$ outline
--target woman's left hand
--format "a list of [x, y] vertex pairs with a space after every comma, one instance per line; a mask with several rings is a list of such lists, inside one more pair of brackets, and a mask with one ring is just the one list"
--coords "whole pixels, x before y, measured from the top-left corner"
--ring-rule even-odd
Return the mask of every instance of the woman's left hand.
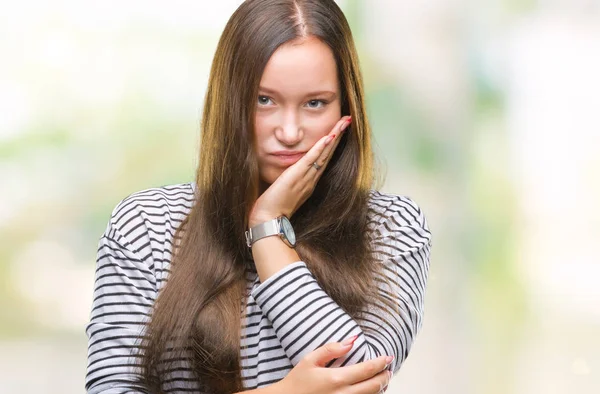
[[[284, 171], [267, 189], [256, 201], [250, 213], [249, 222], [250, 227], [273, 219], [282, 215], [290, 218], [303, 203], [309, 198], [329, 161], [340, 140], [340, 135], [348, 126], [351, 122], [351, 117], [343, 117], [334, 127], [330, 133], [322, 138], [299, 160]], [[320, 166], [318, 170], [314, 167], [313, 162]]]

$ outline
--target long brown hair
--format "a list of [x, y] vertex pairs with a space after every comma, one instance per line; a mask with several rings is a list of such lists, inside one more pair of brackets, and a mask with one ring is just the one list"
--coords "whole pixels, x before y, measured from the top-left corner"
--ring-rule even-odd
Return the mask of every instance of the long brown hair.
[[246, 293], [246, 269], [254, 265], [243, 235], [248, 225], [248, 214], [259, 193], [259, 178], [252, 137], [259, 82], [269, 58], [283, 44], [302, 37], [315, 36], [329, 46], [337, 63], [343, 114], [352, 116], [353, 121], [311, 196], [291, 218], [297, 237], [297, 251], [324, 290], [351, 316], [358, 317], [366, 302], [373, 296], [375, 264], [370, 248], [367, 230], [367, 202], [373, 181], [373, 159], [361, 77], [357, 56], [350, 28], [342, 12], [333, 0], [246, 0], [232, 15], [221, 36], [213, 61], [201, 125], [201, 150], [196, 179], [197, 188], [194, 205], [176, 233], [170, 277], [158, 297], [142, 345], [143, 384], [158, 391], [168, 388], [169, 374], [175, 370], [178, 361], [184, 360], [203, 390], [213, 393], [230, 393], [243, 390], [240, 369], [240, 328]]

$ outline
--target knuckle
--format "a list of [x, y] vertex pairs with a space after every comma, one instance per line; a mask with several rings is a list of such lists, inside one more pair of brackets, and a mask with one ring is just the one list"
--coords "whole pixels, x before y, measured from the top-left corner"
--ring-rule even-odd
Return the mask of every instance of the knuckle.
[[315, 356], [317, 356], [311, 352], [312, 353], [307, 354], [303, 357], [300, 360], [297, 365], [297, 367], [301, 368], [306, 365], [310, 365], [315, 362], [317, 361]]
[[371, 362], [365, 365], [366, 372], [371, 376], [375, 375], [380, 372], [380, 369], [376, 363], [372, 362]]
[[324, 350], [328, 353], [334, 353], [335, 351], [335, 347], [333, 343], [328, 343], [324, 345]]
[[368, 385], [370, 386], [369, 391], [376, 393], [378, 393], [381, 391], [382, 387], [381, 383], [379, 381], [375, 380], [374, 380]]
[[[332, 386], [337, 387], [339, 387], [343, 385], [343, 379], [341, 375], [337, 373], [331, 373], [329, 376], [329, 382]], [[331, 371], [334, 372], [338, 372], [336, 371]]]

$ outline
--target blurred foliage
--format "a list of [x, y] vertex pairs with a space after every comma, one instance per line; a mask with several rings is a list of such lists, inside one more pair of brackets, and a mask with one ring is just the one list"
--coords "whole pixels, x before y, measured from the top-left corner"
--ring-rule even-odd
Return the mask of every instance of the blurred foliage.
[[[131, 193], [150, 187], [192, 181], [197, 161], [202, 96], [219, 30], [212, 25], [213, 14], [203, 21], [212, 27], [198, 28], [173, 6], [171, 19], [148, 15], [117, 23], [108, 17], [79, 22], [54, 13], [22, 38], [24, 50], [11, 46], [16, 66], [12, 70], [30, 104], [25, 120], [14, 130], [0, 130], [0, 175], [3, 181], [0, 212], [0, 339], [61, 338], [59, 342], [85, 343], [83, 328], [89, 312], [96, 245], [116, 204]], [[540, 6], [535, 0], [505, 0], [444, 8], [442, 3], [418, 8], [428, 15], [421, 21], [430, 25], [401, 30], [402, 19], [394, 28], [402, 35], [415, 32], [416, 51], [404, 53], [400, 62], [410, 63], [409, 56], [421, 56], [428, 61], [425, 45], [431, 43], [457, 71], [446, 75], [455, 90], [438, 103], [430, 98], [445, 94], [441, 88], [429, 96], [420, 94], [414, 86], [431, 85], [429, 74], [409, 74], [389, 59], [373, 52], [372, 10], [384, 4], [357, 0], [341, 1], [354, 33], [365, 81], [368, 111], [376, 145], [376, 152], [387, 171], [387, 191], [411, 195], [424, 210], [433, 233], [434, 245], [427, 305], [429, 340], [436, 345], [423, 369], [428, 375], [430, 366], [475, 377], [469, 386], [473, 392], [490, 394], [515, 392], [514, 377], [526, 331], [540, 328], [531, 322], [535, 313], [520, 267], [518, 238], [521, 234], [520, 199], [509, 169], [511, 164], [507, 117], [508, 86], [500, 56], [489, 49], [499, 48], [504, 27]], [[471, 368], [465, 373], [454, 355], [442, 354], [448, 341], [467, 353]], [[388, 2], [408, 13], [415, 4]], [[451, 65], [436, 63], [430, 74]], [[585, 370], [585, 362], [577, 362], [578, 370]]]

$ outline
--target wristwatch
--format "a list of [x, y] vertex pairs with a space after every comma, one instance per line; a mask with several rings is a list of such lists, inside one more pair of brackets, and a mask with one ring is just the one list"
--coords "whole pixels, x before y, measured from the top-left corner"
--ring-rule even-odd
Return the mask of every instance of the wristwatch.
[[245, 232], [246, 242], [248, 247], [252, 247], [253, 244], [260, 239], [271, 236], [277, 235], [290, 247], [294, 248], [296, 244], [296, 237], [289, 219], [283, 215], [272, 220], [255, 226]]

